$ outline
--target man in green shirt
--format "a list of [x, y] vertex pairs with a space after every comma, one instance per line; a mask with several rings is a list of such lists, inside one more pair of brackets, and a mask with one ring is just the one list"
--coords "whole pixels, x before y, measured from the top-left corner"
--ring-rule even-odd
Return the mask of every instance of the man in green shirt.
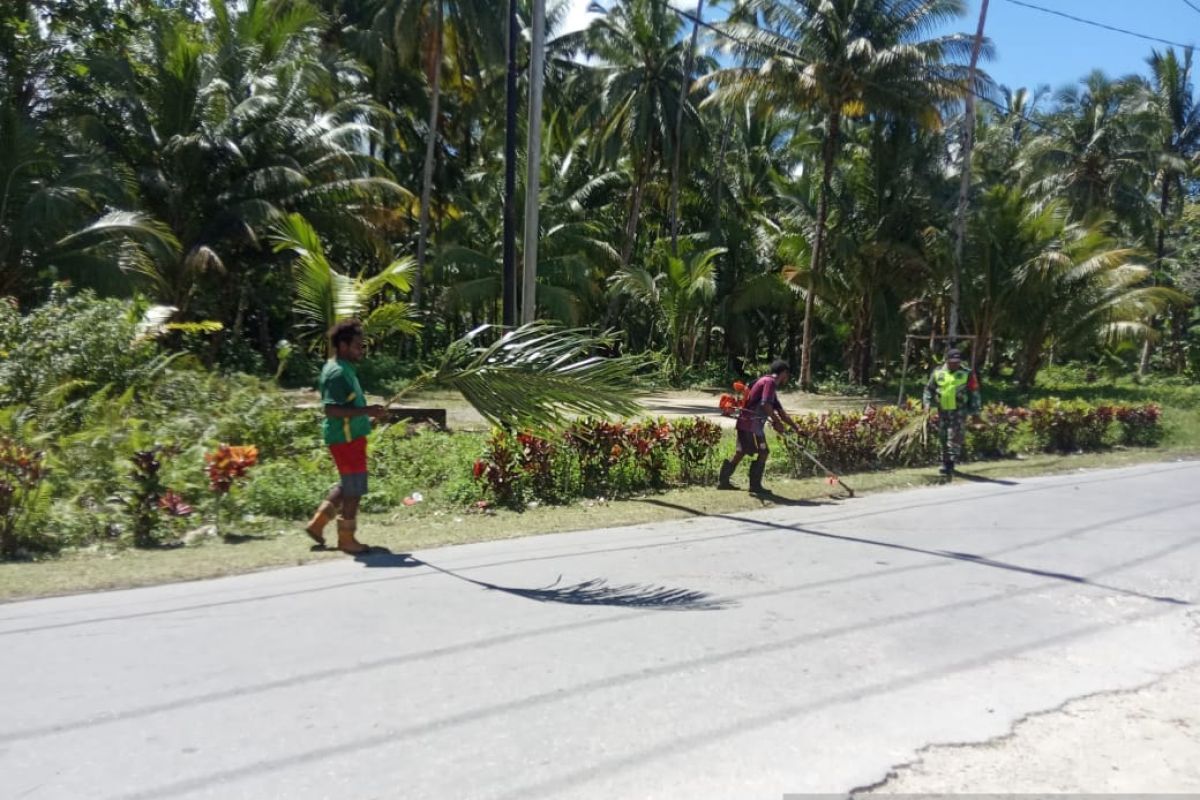
[[923, 404], [926, 409], [934, 408], [938, 409], [938, 422], [943, 466], [939, 473], [948, 477], [953, 476], [956, 460], [961, 457], [965, 439], [964, 416], [969, 415], [979, 415], [981, 406], [979, 383], [973, 372], [963, 367], [961, 353], [956, 349], [951, 349], [947, 352], [945, 365], [936, 369], [926, 385], [923, 396]]
[[322, 426], [323, 437], [342, 478], [322, 503], [307, 527], [306, 532], [319, 546], [324, 546], [324, 529], [337, 514], [338, 549], [349, 554], [357, 554], [369, 551], [371, 547], [356, 541], [357, 513], [361, 497], [367, 493], [367, 438], [371, 432], [371, 420], [381, 418], [387, 413], [384, 406], [368, 405], [354, 366], [364, 358], [363, 326], [356, 320], [348, 320], [335, 324], [329, 333], [331, 357], [322, 368], [319, 379], [319, 388], [324, 411]]

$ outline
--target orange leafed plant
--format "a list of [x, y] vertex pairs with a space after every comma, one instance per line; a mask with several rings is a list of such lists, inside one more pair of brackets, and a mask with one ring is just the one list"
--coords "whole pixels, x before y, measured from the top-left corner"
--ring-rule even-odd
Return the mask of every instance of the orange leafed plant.
[[253, 445], [233, 446], [223, 444], [216, 451], [206, 454], [205, 457], [211, 490], [219, 494], [227, 493], [235, 481], [244, 477], [250, 468], [257, 464], [258, 456], [257, 448]]

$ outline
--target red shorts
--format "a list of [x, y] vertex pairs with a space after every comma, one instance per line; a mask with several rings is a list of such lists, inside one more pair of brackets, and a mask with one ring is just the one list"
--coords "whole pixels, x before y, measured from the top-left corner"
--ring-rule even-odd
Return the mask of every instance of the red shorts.
[[367, 437], [363, 436], [346, 443], [334, 444], [329, 446], [330, 452], [341, 476], [367, 473]]

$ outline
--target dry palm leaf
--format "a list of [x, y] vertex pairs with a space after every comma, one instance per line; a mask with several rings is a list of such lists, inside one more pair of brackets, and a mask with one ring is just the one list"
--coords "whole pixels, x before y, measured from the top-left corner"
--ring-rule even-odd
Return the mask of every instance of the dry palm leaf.
[[928, 447], [931, 422], [933, 414], [932, 410], [926, 410], [917, 415], [899, 431], [895, 434], [879, 449], [878, 454], [883, 459], [889, 459], [909, 460]]

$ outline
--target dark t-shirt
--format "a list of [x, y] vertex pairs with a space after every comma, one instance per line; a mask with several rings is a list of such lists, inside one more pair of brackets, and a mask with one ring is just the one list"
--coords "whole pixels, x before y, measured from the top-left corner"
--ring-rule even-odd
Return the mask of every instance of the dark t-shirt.
[[765, 425], [769, 417], [771, 410], [782, 411], [782, 406], [777, 396], [776, 378], [773, 374], [762, 377], [755, 382], [749, 391], [745, 405], [739, 415], [736, 425], [737, 430], [749, 431], [762, 435], [765, 431]]

